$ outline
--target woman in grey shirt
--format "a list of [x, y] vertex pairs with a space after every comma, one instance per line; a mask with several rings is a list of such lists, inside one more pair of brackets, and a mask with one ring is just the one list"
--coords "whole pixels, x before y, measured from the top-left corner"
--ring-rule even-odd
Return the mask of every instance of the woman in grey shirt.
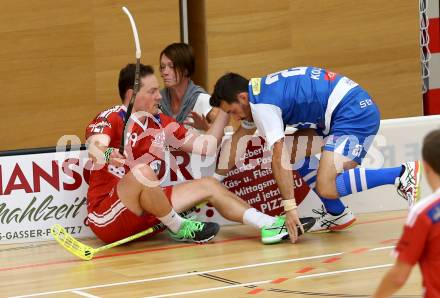
[[176, 119], [177, 122], [186, 124], [200, 130], [207, 130], [210, 124], [214, 119], [217, 113], [216, 108], [212, 108], [209, 103], [210, 95], [201, 87], [193, 83], [191, 76], [195, 70], [195, 62], [191, 46], [184, 43], [172, 43], [163, 50], [160, 55], [160, 72], [165, 87], [160, 92], [162, 96], [161, 109], [163, 113]]

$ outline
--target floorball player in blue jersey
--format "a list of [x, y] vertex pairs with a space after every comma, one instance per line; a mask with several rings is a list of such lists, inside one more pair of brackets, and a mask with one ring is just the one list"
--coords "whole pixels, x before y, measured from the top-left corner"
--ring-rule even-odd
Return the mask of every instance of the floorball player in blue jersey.
[[[296, 168], [306, 182], [321, 198], [323, 205], [321, 216], [311, 231], [336, 231], [346, 229], [355, 222], [354, 214], [343, 203], [340, 198], [351, 194], [387, 184], [396, 184], [398, 193], [412, 206], [419, 196], [420, 166], [419, 162], [408, 162], [393, 168], [368, 169], [359, 166], [379, 129], [380, 114], [377, 106], [368, 93], [355, 82], [344, 76], [315, 67], [295, 67], [257, 78], [247, 79], [237, 73], [228, 73], [219, 78], [215, 86], [210, 102], [212, 106], [218, 107], [242, 120], [242, 127], [236, 132], [239, 134], [255, 132], [251, 128], [255, 125], [259, 133], [265, 137], [267, 144], [272, 151], [272, 171], [279, 187], [286, 216], [284, 221], [278, 221], [279, 226], [268, 227], [264, 232], [277, 234], [283, 229], [287, 228], [292, 242], [296, 242], [297, 234], [295, 227], [299, 222], [294, 196], [291, 163], [295, 163]], [[322, 147], [318, 146], [320, 153], [320, 160], [311, 149], [315, 137], [323, 140]], [[298, 136], [307, 136], [308, 143], [303, 153], [298, 150]], [[285, 126], [292, 126], [296, 128], [294, 141], [285, 136]], [[289, 148], [291, 154], [282, 154], [285, 145]]]

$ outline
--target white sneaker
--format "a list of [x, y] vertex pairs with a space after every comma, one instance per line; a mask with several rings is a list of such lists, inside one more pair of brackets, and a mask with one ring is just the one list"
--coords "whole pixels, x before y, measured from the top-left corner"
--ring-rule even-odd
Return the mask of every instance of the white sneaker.
[[347, 206], [341, 215], [333, 215], [327, 212], [323, 204], [320, 210], [312, 209], [312, 211], [321, 216], [317, 220], [315, 224], [308, 232], [322, 233], [326, 232], [335, 231], [341, 231], [347, 229], [352, 226], [356, 219], [351, 211]]
[[401, 175], [396, 179], [397, 193], [401, 196], [406, 200], [407, 200], [410, 208], [420, 199], [420, 185], [422, 169], [422, 164], [419, 160], [414, 162], [407, 162], [402, 164], [403, 168]]

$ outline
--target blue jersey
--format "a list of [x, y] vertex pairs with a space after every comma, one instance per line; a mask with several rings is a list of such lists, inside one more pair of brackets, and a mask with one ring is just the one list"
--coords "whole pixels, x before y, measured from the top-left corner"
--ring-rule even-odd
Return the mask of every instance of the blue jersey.
[[261, 134], [265, 135], [270, 147], [278, 140], [284, 136], [284, 129], [286, 125], [293, 126], [299, 129], [306, 128], [314, 128], [319, 130], [325, 135], [329, 134], [331, 123], [332, 115], [338, 105], [350, 94], [362, 89], [354, 82], [346, 77], [315, 67], [295, 67], [268, 75], [261, 78], [252, 78], [249, 83], [249, 100], [254, 120]]

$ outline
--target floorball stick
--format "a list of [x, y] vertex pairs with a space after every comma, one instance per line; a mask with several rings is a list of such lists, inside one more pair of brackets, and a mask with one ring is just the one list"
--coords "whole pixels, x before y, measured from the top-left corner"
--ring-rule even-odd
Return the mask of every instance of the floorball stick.
[[138, 33], [136, 25], [134, 19], [129, 11], [126, 7], [122, 7], [122, 9], [129, 18], [133, 33], [135, 43], [136, 53], [136, 58], [135, 77], [134, 82], [133, 91], [127, 110], [126, 117], [125, 117], [123, 133], [119, 149], [119, 152], [122, 156], [124, 153], [125, 140], [126, 134], [127, 124], [130, 118], [132, 111], [136, 95], [139, 90], [139, 84], [141, 51]]
[[[56, 224], [51, 227], [51, 234], [60, 245], [68, 251], [74, 255], [84, 260], [91, 260], [96, 254], [108, 249], [112, 248], [131, 241], [135, 240], [152, 233], [160, 229], [164, 228], [164, 224], [160, 223], [150, 228], [133, 235], [103, 246], [96, 248], [94, 248], [81, 242], [68, 233], [60, 224]], [[180, 216], [185, 217], [197, 209], [199, 205], [179, 214]]]

